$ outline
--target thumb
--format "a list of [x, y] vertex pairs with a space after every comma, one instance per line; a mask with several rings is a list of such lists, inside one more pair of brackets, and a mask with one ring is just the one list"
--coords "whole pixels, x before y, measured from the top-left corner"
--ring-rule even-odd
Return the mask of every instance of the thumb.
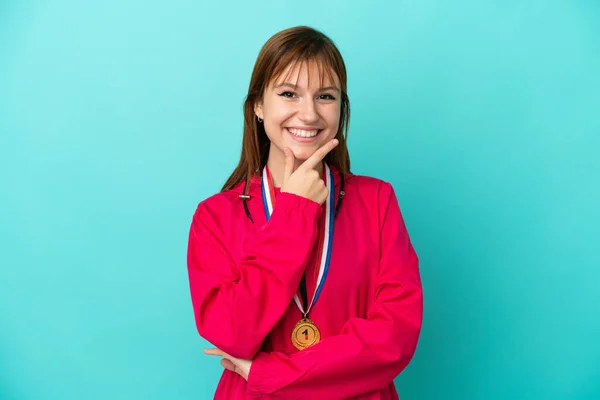
[[294, 171], [295, 159], [294, 155], [291, 149], [286, 147], [285, 149], [284, 147], [285, 159], [285, 166], [284, 173], [283, 182], [286, 182]]

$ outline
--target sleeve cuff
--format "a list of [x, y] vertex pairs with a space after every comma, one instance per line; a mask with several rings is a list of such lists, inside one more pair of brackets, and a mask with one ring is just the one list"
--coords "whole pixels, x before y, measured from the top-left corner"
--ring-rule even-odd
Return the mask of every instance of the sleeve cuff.
[[255, 356], [252, 363], [248, 377], [247, 384], [247, 393], [252, 396], [253, 399], [262, 399], [263, 397], [262, 385], [264, 377], [263, 374], [263, 364], [268, 354], [263, 352], [258, 352]]

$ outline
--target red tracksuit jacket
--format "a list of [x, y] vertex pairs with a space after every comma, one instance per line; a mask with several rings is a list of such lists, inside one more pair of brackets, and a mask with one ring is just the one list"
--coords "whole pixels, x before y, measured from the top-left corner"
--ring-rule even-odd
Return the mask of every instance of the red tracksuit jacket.
[[[344, 195], [335, 223], [329, 271], [321, 293], [308, 316], [320, 330], [322, 341], [301, 351], [292, 346], [291, 332], [302, 315], [293, 299], [305, 270], [309, 299], [315, 289], [315, 267], [323, 206], [306, 198], [275, 190], [276, 204], [268, 223], [263, 208], [260, 176], [256, 175], [250, 183], [247, 203], [254, 223], [246, 216], [240, 195], [243, 191], [243, 183], [231, 190], [217, 194], [201, 202], [194, 213], [190, 230], [187, 259], [192, 303], [198, 333], [210, 343], [235, 357], [254, 359], [247, 382], [235, 373], [225, 370], [216, 390], [215, 399], [399, 399], [392, 380], [407, 366], [415, 351], [421, 327], [423, 302], [417, 256], [410, 241], [392, 185], [376, 178], [346, 174]], [[332, 167], [336, 197], [340, 189], [340, 179], [336, 168]]]

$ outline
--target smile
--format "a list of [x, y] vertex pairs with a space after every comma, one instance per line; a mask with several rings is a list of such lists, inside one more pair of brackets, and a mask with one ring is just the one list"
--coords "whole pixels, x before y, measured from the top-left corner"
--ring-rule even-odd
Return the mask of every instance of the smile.
[[318, 135], [318, 134], [322, 131], [317, 129], [311, 130], [307, 130], [291, 128], [285, 128], [290, 134], [296, 137], [301, 138], [312, 138]]

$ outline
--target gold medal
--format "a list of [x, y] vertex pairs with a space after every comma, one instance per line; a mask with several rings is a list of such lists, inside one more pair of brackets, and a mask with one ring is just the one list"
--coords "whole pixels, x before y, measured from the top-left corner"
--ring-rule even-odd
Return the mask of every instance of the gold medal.
[[320, 333], [318, 329], [314, 323], [307, 318], [303, 318], [298, 322], [293, 330], [291, 339], [292, 339], [293, 344], [298, 350], [302, 350], [319, 342], [320, 340]]

